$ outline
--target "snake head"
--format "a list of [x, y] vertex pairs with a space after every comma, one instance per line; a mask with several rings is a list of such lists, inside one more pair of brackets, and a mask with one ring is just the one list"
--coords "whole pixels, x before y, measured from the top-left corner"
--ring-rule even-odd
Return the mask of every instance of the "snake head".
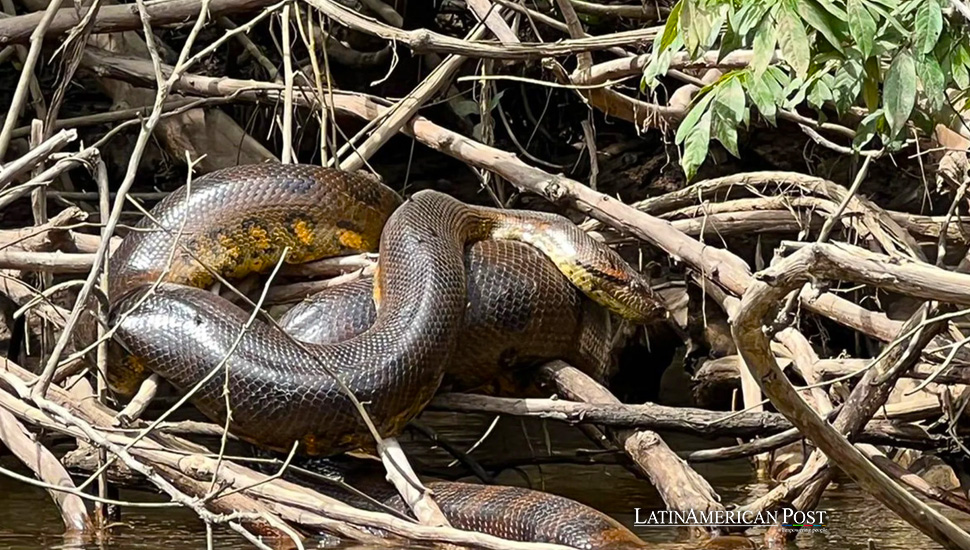
[[616, 252], [605, 244], [593, 238], [562, 216], [543, 213], [501, 211], [501, 217], [512, 221], [496, 224], [492, 229], [491, 237], [515, 240], [530, 244], [545, 254], [572, 283], [591, 299], [624, 318], [638, 324], [646, 324], [665, 318], [667, 313], [662, 301], [654, 292], [642, 275], [634, 269]]
[[596, 262], [582, 265], [582, 270], [586, 272], [582, 278], [584, 284], [579, 285], [590, 298], [629, 321], [640, 324], [650, 323], [666, 318], [667, 312], [660, 297], [654, 292], [643, 276], [616, 254], [612, 253], [600, 255]]

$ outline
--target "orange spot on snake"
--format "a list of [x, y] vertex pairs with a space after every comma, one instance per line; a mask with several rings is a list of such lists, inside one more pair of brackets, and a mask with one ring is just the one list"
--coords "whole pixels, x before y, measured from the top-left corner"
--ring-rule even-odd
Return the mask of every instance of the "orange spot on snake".
[[317, 439], [313, 434], [308, 434], [302, 438], [302, 443], [305, 448], [305, 452], [310, 455], [316, 455], [321, 453], [322, 449], [320, 449]]
[[292, 226], [294, 233], [299, 241], [305, 245], [310, 245], [314, 240], [314, 234], [311, 226], [304, 220], [296, 220]]
[[270, 246], [269, 233], [263, 228], [258, 226], [250, 227], [249, 232], [253, 247], [262, 250], [269, 248]]
[[381, 297], [381, 279], [379, 269], [379, 263], [374, 270], [374, 279], [375, 283], [373, 286], [373, 301], [375, 305], [375, 308], [378, 312], [380, 309]]
[[339, 240], [342, 245], [348, 248], [359, 250], [363, 249], [364, 245], [364, 238], [360, 233], [353, 231], [341, 231], [339, 234]]

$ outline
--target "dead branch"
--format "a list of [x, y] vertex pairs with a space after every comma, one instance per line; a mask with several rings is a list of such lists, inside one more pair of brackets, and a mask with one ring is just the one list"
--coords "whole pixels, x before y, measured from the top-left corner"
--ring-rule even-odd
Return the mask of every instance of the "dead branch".
[[[607, 434], [617, 447], [623, 450], [637, 467], [637, 472], [645, 475], [660, 493], [669, 510], [715, 511], [724, 509], [717, 494], [707, 481], [676, 455], [656, 432], [631, 430], [608, 430]], [[548, 380], [565, 398], [581, 400], [592, 404], [620, 404], [619, 400], [597, 382], [574, 367], [562, 362], [552, 362], [540, 368], [540, 375]]]
[[[160, 26], [174, 24], [183, 24], [196, 18], [202, 6], [201, 0], [156, 0], [145, 3], [145, 8], [154, 25]], [[95, 34], [127, 31], [141, 29], [142, 25], [135, 5], [102, 6], [94, 22], [91, 32]], [[38, 26], [44, 14], [33, 13], [0, 19], [0, 45], [25, 43]], [[213, 17], [234, 13], [253, 11], [274, 3], [267, 0], [211, 0], [208, 5], [208, 10]], [[57, 10], [45, 32], [45, 36], [52, 38], [70, 31], [80, 23], [80, 13], [72, 7]]]
[[52, 154], [58, 151], [71, 142], [77, 139], [77, 131], [68, 129], [59, 132], [41, 144], [31, 149], [28, 153], [0, 168], [0, 186], [5, 186], [12, 182], [20, 175], [32, 169], [45, 160]]
[[[781, 414], [766, 412], [726, 413], [683, 407], [669, 407], [649, 403], [634, 405], [572, 402], [564, 400], [507, 398], [461, 394], [439, 394], [429, 405], [429, 409], [463, 412], [473, 412], [542, 418], [576, 424], [588, 423], [621, 428], [634, 428], [685, 433], [706, 437], [730, 436], [735, 437], [749, 437], [779, 432], [791, 428], [792, 424]], [[860, 435], [860, 440], [875, 443], [881, 441], [897, 445], [933, 446], [939, 439], [929, 435], [923, 429], [912, 429], [881, 420], [874, 420], [868, 424], [865, 435]]]
[[392, 41], [403, 43], [416, 53], [435, 52], [461, 55], [466, 57], [504, 59], [531, 59], [569, 55], [577, 53], [607, 49], [616, 46], [636, 47], [654, 39], [659, 27], [632, 30], [594, 37], [560, 41], [556, 43], [524, 43], [500, 45], [485, 41], [470, 41], [458, 39], [424, 29], [402, 30], [363, 16], [331, 0], [309, 0], [310, 4], [327, 16], [345, 26]]
[[[895, 284], [884, 276], [892, 266], [870, 254], [855, 253], [858, 258], [884, 269], [875, 270], [851, 267], [836, 270], [824, 268], [816, 270], [819, 264], [799, 263], [793, 256], [772, 267], [773, 275], [762, 276], [745, 293], [732, 331], [745, 362], [775, 406], [789, 419], [849, 476], [888, 507], [936, 541], [948, 548], [970, 548], [970, 536], [946, 518], [914, 497], [866, 459], [841, 433], [822, 419], [801, 399], [776, 365], [762, 326], [772, 308], [788, 293], [796, 289], [809, 280], [809, 276], [830, 277], [834, 275], [842, 279], [888, 288]], [[804, 248], [802, 255], [825, 255], [820, 249], [843, 248], [836, 245], [811, 244]], [[935, 275], [968, 277], [927, 266]]]
[[[22, 424], [10, 413], [0, 408], [0, 441], [29, 468], [42, 481], [51, 485], [75, 489], [74, 483], [63, 467], [49, 450], [33, 438]], [[84, 504], [79, 497], [72, 493], [48, 490], [61, 513], [67, 531], [90, 532], [93, 527]]]

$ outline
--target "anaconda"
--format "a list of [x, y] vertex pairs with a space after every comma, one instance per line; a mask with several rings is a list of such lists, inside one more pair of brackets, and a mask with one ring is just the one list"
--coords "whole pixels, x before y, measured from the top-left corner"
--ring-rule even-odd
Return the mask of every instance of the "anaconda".
[[[223, 388], [229, 387], [230, 430], [239, 437], [270, 449], [288, 450], [295, 441], [307, 455], [332, 454], [373, 444], [373, 440], [346, 389], [360, 401], [382, 437], [394, 436], [430, 401], [457, 346], [468, 299], [464, 258], [467, 245], [488, 239], [513, 240], [535, 246], [586, 295], [623, 316], [641, 322], [658, 318], [661, 310], [647, 283], [610, 249], [598, 243], [563, 218], [550, 214], [469, 206], [438, 192], [421, 191], [402, 204], [393, 191], [369, 177], [306, 165], [261, 165], [230, 168], [210, 174], [167, 197], [123, 242], [109, 264], [111, 323], [117, 326], [117, 337], [131, 354], [126, 369], [118, 369], [111, 382], [129, 390], [141, 372], [154, 371], [183, 391], [195, 391], [191, 401], [211, 419], [224, 423], [227, 411]], [[223, 298], [201, 289], [219, 276], [236, 277], [267, 270], [279, 262], [304, 262], [347, 252], [372, 250], [379, 241], [381, 254], [373, 290], [377, 311], [373, 326], [351, 339], [332, 344], [302, 344], [276, 327], [256, 319]]]

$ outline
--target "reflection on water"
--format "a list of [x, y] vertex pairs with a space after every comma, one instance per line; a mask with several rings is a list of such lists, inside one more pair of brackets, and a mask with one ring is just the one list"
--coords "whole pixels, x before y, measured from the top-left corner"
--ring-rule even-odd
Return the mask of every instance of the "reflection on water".
[[[205, 528], [190, 511], [173, 508], [126, 509], [122, 524], [104, 544], [70, 542], [60, 536], [62, 525], [46, 493], [42, 490], [0, 477], [0, 502], [4, 511], [0, 518], [0, 549], [33, 550], [44, 548], [97, 548], [114, 549], [161, 548], [205, 548]], [[530, 486], [568, 496], [608, 513], [627, 525], [633, 525], [633, 508], [660, 509], [662, 504], [656, 491], [647, 482], [636, 479], [619, 465], [559, 465], [524, 466], [504, 472], [497, 478], [500, 483]], [[927, 550], [939, 547], [900, 520], [891, 512], [849, 483], [831, 487], [819, 508], [830, 510], [828, 532], [824, 534], [805, 534], [796, 539], [793, 549], [865, 549], [870, 538], [880, 550]], [[541, 456], [552, 450], [562, 452], [591, 446], [578, 431], [559, 424], [503, 419], [485, 442], [473, 455], [483, 461], [500, 460], [530, 455]], [[741, 503], [766, 491], [767, 485], [756, 481], [746, 461], [702, 464], [696, 468], [715, 487], [725, 503]], [[491, 419], [426, 412], [422, 419], [460, 449], [468, 449], [485, 430]], [[635, 531], [659, 550], [694, 550], [699, 545], [686, 539], [686, 531], [666, 528], [640, 528]], [[447, 455], [428, 447], [428, 442], [417, 436], [403, 436], [402, 443], [416, 462], [441, 467], [449, 461]], [[230, 530], [216, 529], [214, 548], [231, 549], [253, 548]], [[666, 440], [676, 450], [701, 448], [712, 443], [669, 435]], [[161, 497], [141, 492], [122, 491], [122, 499], [161, 501]], [[970, 529], [970, 518], [952, 512], [951, 516]], [[339, 548], [365, 548], [358, 545], [347, 545]], [[13, 464], [9, 456], [3, 460], [5, 465]]]

